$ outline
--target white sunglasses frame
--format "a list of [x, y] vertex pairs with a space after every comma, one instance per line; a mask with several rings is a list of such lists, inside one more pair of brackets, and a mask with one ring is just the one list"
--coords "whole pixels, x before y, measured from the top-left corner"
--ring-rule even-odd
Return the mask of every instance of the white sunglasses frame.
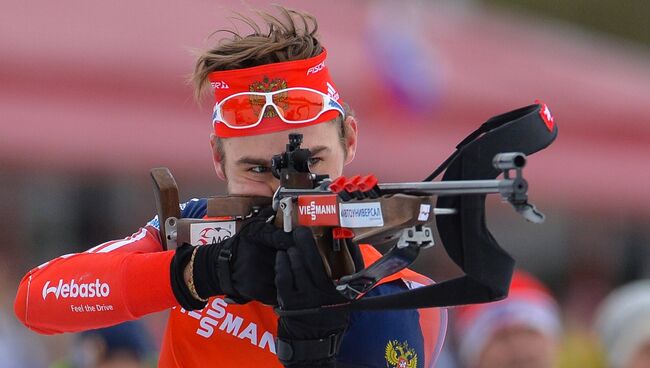
[[[216, 104], [213, 109], [213, 116], [212, 121], [213, 125], [220, 123], [232, 129], [246, 129], [253, 128], [259, 125], [264, 118], [264, 113], [269, 105], [276, 111], [278, 117], [287, 124], [302, 124], [311, 122], [316, 120], [324, 113], [328, 111], [335, 110], [339, 111], [344, 118], [345, 112], [342, 106], [330, 96], [320, 91], [304, 87], [292, 87], [270, 92], [242, 92], [231, 95]], [[301, 90], [313, 92], [323, 97], [323, 109], [313, 118], [297, 121], [288, 121], [280, 112], [279, 108], [273, 101], [273, 96], [279, 93], [285, 92], [291, 90]], [[220, 107], [227, 101], [232, 98], [243, 95], [265, 96], [265, 105], [261, 108], [258, 121], [253, 124], [245, 126], [233, 126], [224, 120], [221, 114]]]

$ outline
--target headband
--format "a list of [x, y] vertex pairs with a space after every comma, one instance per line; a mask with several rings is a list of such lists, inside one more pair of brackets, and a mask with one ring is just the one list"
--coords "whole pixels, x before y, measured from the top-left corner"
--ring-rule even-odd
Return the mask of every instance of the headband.
[[[342, 103], [325, 64], [327, 53], [324, 48], [322, 53], [312, 58], [268, 64], [249, 68], [212, 72], [207, 76], [214, 90], [215, 104], [234, 94], [245, 92], [270, 92], [287, 88], [298, 87], [304, 87], [313, 89], [328, 95], [337, 102]], [[286, 123], [279, 118], [273, 109], [268, 109], [262, 121], [258, 126], [246, 129], [232, 129], [218, 121], [213, 122], [215, 134], [219, 137], [227, 138], [263, 134], [286, 130], [299, 127], [305, 127], [332, 120], [338, 116], [338, 111], [327, 111], [314, 121], [298, 125]]]

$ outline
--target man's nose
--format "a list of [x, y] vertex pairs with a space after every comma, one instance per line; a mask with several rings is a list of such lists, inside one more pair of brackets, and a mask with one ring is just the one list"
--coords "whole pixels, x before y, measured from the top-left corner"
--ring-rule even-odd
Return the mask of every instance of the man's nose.
[[272, 195], [274, 194], [280, 185], [280, 181], [274, 177], [271, 177], [267, 182], [267, 186], [270, 188], [271, 194]]

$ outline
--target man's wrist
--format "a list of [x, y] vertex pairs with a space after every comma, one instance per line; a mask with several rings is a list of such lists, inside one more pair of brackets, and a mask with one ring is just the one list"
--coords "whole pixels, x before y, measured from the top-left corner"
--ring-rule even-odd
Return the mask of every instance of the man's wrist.
[[188, 286], [186, 279], [186, 275], [187, 269], [193, 254], [194, 254], [195, 248], [188, 244], [184, 244], [177, 248], [174, 256], [170, 265], [170, 275], [172, 291], [178, 302], [185, 310], [192, 310], [201, 309], [205, 307], [206, 302], [196, 298], [192, 294]]
[[183, 273], [185, 282], [192, 297], [198, 300], [203, 302], [207, 302], [209, 300], [206, 298], [201, 298], [198, 294], [194, 282], [194, 264], [197, 251], [198, 247], [194, 247], [190, 260], [186, 266]]

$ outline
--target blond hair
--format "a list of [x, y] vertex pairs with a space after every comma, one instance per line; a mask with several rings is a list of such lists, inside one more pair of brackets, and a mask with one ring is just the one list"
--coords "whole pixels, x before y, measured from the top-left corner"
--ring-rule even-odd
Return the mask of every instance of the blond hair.
[[218, 30], [212, 34], [227, 32], [233, 37], [223, 39], [214, 47], [201, 53], [197, 59], [191, 79], [194, 86], [196, 96], [200, 97], [205, 91], [209, 83], [208, 76], [211, 72], [246, 68], [273, 63], [305, 59], [319, 55], [323, 50], [317, 35], [318, 25], [315, 17], [307, 13], [286, 8], [279, 6], [275, 7], [280, 11], [278, 16], [262, 11], [253, 11], [265, 22], [262, 26], [249, 17], [238, 13], [234, 19], [241, 21], [251, 28], [254, 33], [244, 36], [232, 30]]

